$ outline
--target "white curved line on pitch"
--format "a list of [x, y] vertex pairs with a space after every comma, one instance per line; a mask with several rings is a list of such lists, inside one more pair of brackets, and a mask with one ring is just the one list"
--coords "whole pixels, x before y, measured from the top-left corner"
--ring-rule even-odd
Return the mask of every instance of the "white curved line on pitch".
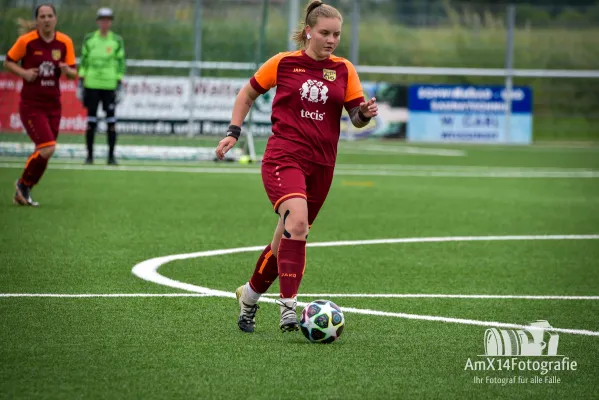
[[[531, 295], [463, 295], [441, 294], [363, 294], [359, 293], [347, 294], [340, 293], [334, 294], [325, 294], [321, 293], [315, 294], [305, 293], [307, 294], [298, 294], [298, 297], [327, 298], [430, 298], [447, 298], [470, 299], [512, 299], [535, 300], [599, 300], [599, 296], [575, 296]], [[143, 298], [160, 297], [213, 297], [212, 295], [204, 293], [103, 293], [4, 293], [0, 293], [0, 298], [15, 298], [20, 297], [45, 298], [132, 298], [139, 297]], [[268, 297], [278, 297], [280, 294], [270, 293], [262, 295]]]
[[[182, 282], [160, 275], [157, 271], [159, 267], [171, 261], [257, 251], [263, 250], [263, 246], [248, 247], [207, 251], [166, 256], [150, 259], [137, 264], [133, 268], [132, 273], [142, 279], [162, 285], [197, 293], [202, 293], [220, 297], [235, 298], [235, 294], [231, 292], [221, 291]], [[416, 238], [381, 239], [354, 241], [347, 241], [308, 243], [307, 247], [326, 247], [402, 243], [444, 242], [461, 241], [491, 241], [524, 240], [576, 240], [599, 239], [599, 235], [529, 235], [527, 236], [485, 236]], [[525, 329], [530, 329], [530, 326], [497, 322], [455, 318], [398, 313], [347, 307], [343, 307], [344, 312], [419, 320], [423, 320], [490, 327]], [[599, 337], [599, 331], [559, 328], [551, 328], [556, 332]], [[259, 300], [266, 303], [275, 303], [275, 299], [264, 297]], [[298, 306], [303, 307], [308, 303], [298, 302]]]
[[[339, 298], [420, 298], [473, 299], [510, 299], [533, 300], [599, 300], [599, 296], [571, 296], [567, 295], [563, 296], [557, 295], [473, 295], [451, 294], [383, 294], [341, 293], [330, 294], [324, 293], [316, 293], [314, 294], [309, 293], [305, 294], [298, 294], [297, 297], [328, 298], [336, 297]], [[268, 297], [278, 297], [279, 294], [272, 293], [262, 294]]]
[[38, 298], [141, 298], [164, 297], [210, 297], [211, 295], [203, 293], [120, 293], [98, 294], [89, 293], [77, 294], [67, 294], [45, 293], [0, 293], [0, 298], [17, 298], [21, 297]]

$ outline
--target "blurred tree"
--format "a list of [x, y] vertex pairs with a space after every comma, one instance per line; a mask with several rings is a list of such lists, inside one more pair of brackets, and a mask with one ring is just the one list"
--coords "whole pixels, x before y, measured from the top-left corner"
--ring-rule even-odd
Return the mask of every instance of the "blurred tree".
[[548, 25], [551, 20], [551, 16], [549, 12], [545, 9], [528, 4], [523, 4], [516, 7], [516, 23], [518, 26], [525, 25], [531, 25], [535, 27], [544, 26]]
[[591, 7], [587, 10], [587, 17], [590, 23], [597, 25], [599, 25], [599, 1], [596, 3]]
[[565, 26], [570, 27], [579, 27], [587, 25], [588, 21], [585, 15], [578, 11], [572, 8], [566, 8], [558, 15], [557, 20], [558, 21]]

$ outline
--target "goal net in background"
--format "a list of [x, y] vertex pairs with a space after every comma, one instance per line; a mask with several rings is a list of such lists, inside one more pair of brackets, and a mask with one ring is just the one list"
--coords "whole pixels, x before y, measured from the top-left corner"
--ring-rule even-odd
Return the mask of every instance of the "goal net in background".
[[[63, 0], [55, 2], [59, 17], [58, 29], [73, 37], [78, 55], [84, 35], [95, 29], [95, 10], [101, 6], [111, 6], [115, 12], [113, 30], [123, 36], [126, 46], [128, 65], [123, 102], [117, 108], [119, 140], [118, 152], [121, 158], [196, 160], [212, 160], [214, 148], [228, 127], [235, 95], [248, 80], [258, 64], [271, 55], [289, 48], [290, 21], [298, 21], [301, 13], [292, 8], [305, 2], [290, 0], [245, 0], [135, 1], [81, 2]], [[501, 5], [425, 2], [359, 1], [356, 8], [353, 0], [329, 1], [345, 14], [344, 36], [337, 54], [353, 60], [358, 67], [366, 96], [377, 96], [382, 115], [361, 131], [353, 128], [345, 116], [341, 123], [343, 140], [379, 137], [406, 138], [408, 123], [408, 87], [415, 84], [505, 85], [506, 31], [506, 7]], [[599, 117], [599, 74], [590, 72], [599, 62], [599, 47], [593, 45], [598, 27], [592, 8], [568, 9], [517, 6], [514, 31], [514, 84], [529, 87], [533, 94], [534, 140], [574, 140], [599, 139], [596, 121]], [[22, 135], [23, 131], [18, 114], [18, 95], [21, 84], [18, 78], [2, 71], [0, 75], [0, 155], [26, 155], [32, 146]], [[83, 134], [86, 126], [86, 112], [75, 96], [75, 83], [63, 81], [63, 107], [59, 157], [83, 158], [85, 154]], [[260, 157], [270, 133], [270, 106], [274, 94], [274, 89], [257, 100], [245, 125], [243, 139], [230, 156], [231, 161], [246, 153]], [[30, 18], [35, 1], [5, 0], [7, 7], [0, 17], [0, 42], [3, 55], [17, 38], [17, 18]], [[104, 124], [100, 121], [97, 152], [105, 152]], [[354, 30], [355, 20], [359, 20], [359, 30]]]

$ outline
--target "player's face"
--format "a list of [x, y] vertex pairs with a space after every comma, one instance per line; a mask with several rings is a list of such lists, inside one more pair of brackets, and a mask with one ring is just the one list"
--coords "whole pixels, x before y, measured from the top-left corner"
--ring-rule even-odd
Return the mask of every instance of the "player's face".
[[97, 24], [100, 30], [106, 31], [110, 30], [112, 23], [112, 19], [110, 18], [100, 18], [99, 20], [98, 18]]
[[329, 18], [319, 17], [315, 26], [310, 29], [309, 32], [312, 37], [309, 44], [310, 49], [320, 58], [325, 59], [331, 55], [339, 44], [341, 32], [341, 21], [337, 18]]
[[42, 33], [49, 34], [54, 32], [55, 30], [57, 20], [54, 12], [51, 7], [47, 6], [42, 6], [38, 11], [37, 20], [36, 18], [37, 27]]

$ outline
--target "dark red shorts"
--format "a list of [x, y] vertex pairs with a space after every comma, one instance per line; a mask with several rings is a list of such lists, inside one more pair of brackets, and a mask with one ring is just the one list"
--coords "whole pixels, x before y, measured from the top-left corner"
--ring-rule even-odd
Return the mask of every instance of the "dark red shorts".
[[333, 179], [334, 167], [321, 165], [307, 162], [301, 162], [291, 159], [285, 159], [283, 160], [269, 160], [262, 163], [262, 180], [268, 196], [274, 208], [275, 212], [278, 212], [278, 208], [283, 201], [293, 198], [303, 198], [307, 199], [308, 211], [308, 224], [312, 225], [328, 194]]
[[21, 103], [19, 107], [20, 118], [28, 135], [35, 144], [37, 149], [55, 145], [58, 136], [61, 117], [61, 109], [54, 109], [46, 110]]

